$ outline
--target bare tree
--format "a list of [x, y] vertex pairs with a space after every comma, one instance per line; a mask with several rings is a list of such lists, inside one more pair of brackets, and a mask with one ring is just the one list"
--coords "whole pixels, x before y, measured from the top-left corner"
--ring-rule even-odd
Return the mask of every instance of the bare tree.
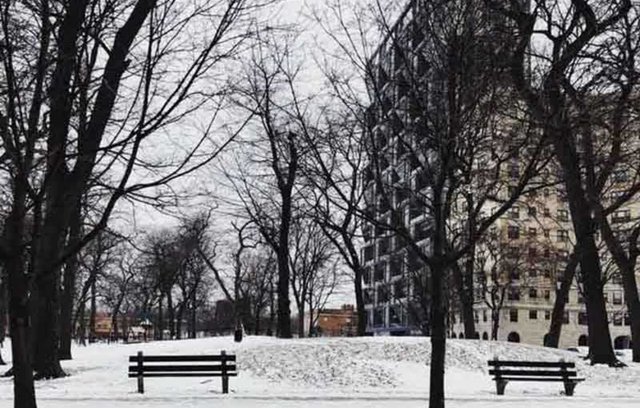
[[[423, 285], [415, 288], [428, 290], [428, 313], [432, 347], [430, 370], [430, 407], [444, 407], [444, 361], [446, 342], [446, 303], [445, 286], [452, 267], [471, 250], [473, 245], [521, 196], [532, 188], [530, 184], [545, 162], [543, 138], [529, 127], [508, 83], [503, 80], [502, 54], [509, 44], [510, 38], [495, 30], [489, 10], [481, 2], [458, 1], [416, 1], [407, 6], [397, 22], [390, 24], [384, 3], [375, 2], [376, 18], [386, 42], [371, 55], [368, 51], [368, 39], [359, 35], [368, 31], [363, 25], [356, 26], [356, 34], [349, 32], [349, 25], [342, 21], [340, 31], [347, 39], [343, 40], [333, 30], [326, 30], [367, 80], [370, 105], [360, 124], [366, 130], [368, 158], [366, 208], [360, 213], [373, 228], [379, 228], [378, 252], [405, 249], [420, 259]], [[507, 165], [515, 160], [521, 170], [515, 180], [504, 176]], [[475, 198], [471, 204], [465, 202], [464, 192], [474, 188]], [[334, 2], [333, 13], [338, 18], [344, 15], [340, 2]], [[352, 93], [341, 92], [350, 102]], [[357, 15], [357, 25], [366, 18]], [[367, 106], [363, 102], [356, 100], [356, 106]]]
[[[583, 276], [589, 325], [589, 352], [592, 363], [619, 364], [613, 352], [603, 291], [602, 270], [595, 233], [603, 221], [602, 194], [619, 162], [630, 98], [636, 82], [635, 75], [625, 78], [627, 66], [617, 67], [607, 61], [606, 49], [621, 56], [624, 52], [615, 48], [630, 38], [627, 34], [620, 36], [617, 28], [629, 21], [632, 4], [631, 0], [609, 1], [571, 1], [568, 7], [562, 6], [560, 1], [536, 1], [529, 7], [514, 1], [507, 4], [487, 1], [516, 27], [517, 44], [508, 58], [511, 73], [515, 86], [528, 108], [533, 119], [552, 144], [557, 161], [561, 169], [577, 243], [580, 270]], [[609, 126], [602, 126], [600, 112], [612, 108]], [[530, 61], [533, 66], [532, 71], [527, 68]], [[612, 42], [602, 40], [608, 37], [612, 38]]]
[[[183, 156], [154, 167], [152, 135], [203, 108], [210, 108], [216, 119], [223, 87], [210, 74], [237, 52], [246, 35], [249, 12], [267, 3], [242, 0], [187, 3], [175, 1], [164, 3], [148, 0], [129, 2], [105, 2], [101, 0], [83, 0], [64, 5], [44, 0], [37, 2], [3, 2], [0, 11], [0, 31], [2, 39], [2, 111], [0, 115], [0, 135], [9, 160], [6, 175], [12, 186], [11, 208], [4, 226], [1, 254], [8, 273], [16, 406], [28, 408], [36, 406], [32, 379], [31, 361], [38, 377], [58, 377], [64, 374], [58, 361], [59, 327], [58, 309], [61, 266], [105, 228], [116, 203], [124, 197], [146, 200], [143, 190], [163, 185], [195, 170], [213, 159], [225, 143], [211, 143], [208, 138], [214, 122], [205, 125], [206, 131], [194, 136], [191, 144], [183, 137]], [[74, 246], [67, 248], [70, 227], [74, 224], [81, 199], [92, 184], [105, 193], [96, 222]], [[27, 324], [33, 322], [33, 355], [31, 359]], [[141, 165], [146, 169], [145, 177], [131, 177]], [[29, 317], [31, 282], [35, 314]], [[191, 28], [209, 26], [205, 32]]]
[[[292, 246], [290, 254], [291, 285], [298, 312], [298, 336], [301, 338], [305, 336], [304, 328], [305, 310], [312, 317], [315, 308], [320, 301], [326, 301], [326, 292], [330, 293], [337, 283], [337, 279], [326, 280], [325, 277], [327, 269], [333, 269], [332, 260], [334, 256], [333, 247], [319, 225], [310, 219], [298, 218], [294, 221], [292, 228]], [[312, 324], [309, 329], [313, 328]], [[309, 318], [313, 321], [313, 317]]]
[[[323, 121], [313, 133], [313, 138], [307, 141], [312, 157], [304, 167], [303, 172], [311, 187], [305, 196], [310, 215], [320, 227], [352, 272], [357, 316], [357, 335], [364, 336], [366, 329], [366, 316], [363, 286], [364, 270], [358, 248], [362, 240], [360, 228], [361, 222], [358, 212], [363, 203], [364, 192], [362, 171], [366, 163], [366, 152], [357, 121], [352, 111], [339, 111], [325, 106], [322, 110]], [[340, 79], [328, 71], [326, 75], [335, 82]]]
[[[236, 175], [228, 175], [242, 203], [243, 210], [248, 218], [257, 228], [262, 238], [275, 252], [278, 265], [277, 336], [285, 338], [292, 337], [289, 293], [290, 283], [290, 268], [289, 263], [290, 233], [301, 172], [301, 165], [307, 153], [305, 142], [310, 135], [306, 114], [309, 102], [297, 94], [295, 84], [301, 68], [293, 56], [290, 35], [270, 35], [254, 48], [252, 60], [246, 69], [246, 82], [239, 87], [237, 104], [256, 118], [260, 129], [255, 137], [247, 137], [243, 143], [254, 151], [250, 162], [256, 167], [251, 175], [245, 170]], [[263, 170], [268, 169], [268, 176]]]

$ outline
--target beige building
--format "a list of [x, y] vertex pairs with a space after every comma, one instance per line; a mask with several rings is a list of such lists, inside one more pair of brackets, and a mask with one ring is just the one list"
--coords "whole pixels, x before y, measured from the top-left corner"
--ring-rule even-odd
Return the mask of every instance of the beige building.
[[[544, 344], [544, 338], [549, 329], [556, 291], [568, 262], [575, 240], [567, 203], [562, 188], [548, 187], [526, 196], [505, 216], [501, 218], [489, 235], [486, 242], [478, 252], [480, 270], [484, 270], [485, 276], [477, 279], [475, 291], [475, 314], [477, 337], [488, 340], [492, 337], [493, 319], [497, 320], [497, 340], [514, 341], [538, 345]], [[603, 243], [598, 239], [602, 251], [601, 260], [606, 282], [604, 291], [609, 317], [611, 335], [615, 348], [627, 348], [630, 341], [630, 320], [626, 310], [623, 289], [617, 270]], [[579, 281], [579, 265], [569, 293], [559, 346], [564, 348], [588, 344], [588, 331], [586, 310]], [[640, 212], [640, 203], [634, 202], [613, 213], [609, 218], [612, 228], [619, 233], [625, 233]], [[453, 313], [451, 317], [451, 337], [462, 337], [464, 332], [459, 314]], [[626, 180], [624, 175], [616, 175], [610, 190], [615, 191], [623, 186]], [[543, 176], [550, 180], [556, 170], [552, 170]]]

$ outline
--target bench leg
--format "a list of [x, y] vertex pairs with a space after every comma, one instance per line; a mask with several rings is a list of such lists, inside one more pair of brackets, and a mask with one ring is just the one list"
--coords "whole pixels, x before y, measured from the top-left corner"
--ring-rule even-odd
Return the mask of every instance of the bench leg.
[[229, 377], [227, 376], [222, 376], [222, 390], [223, 394], [228, 394], [229, 384]]
[[504, 380], [496, 380], [496, 384], [497, 394], [500, 395], [504, 395], [504, 392], [508, 381]]
[[569, 381], [564, 383], [565, 390], [565, 394], [568, 396], [573, 396], [575, 387], [578, 384], [575, 382]]
[[142, 374], [137, 377], [138, 393], [144, 394], [144, 382]]

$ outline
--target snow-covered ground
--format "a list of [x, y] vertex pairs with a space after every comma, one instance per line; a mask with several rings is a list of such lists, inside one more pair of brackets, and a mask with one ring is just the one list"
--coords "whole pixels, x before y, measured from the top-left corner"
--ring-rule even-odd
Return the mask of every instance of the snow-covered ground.
[[[37, 382], [37, 394], [40, 408], [86, 407], [99, 408], [238, 407], [308, 407], [329, 408], [396, 407], [426, 407], [428, 396], [430, 343], [428, 338], [400, 338], [396, 337], [284, 340], [262, 337], [249, 337], [238, 345], [229, 337], [123, 345], [98, 344], [73, 349], [74, 360], [62, 363], [69, 375], [66, 379]], [[473, 340], [450, 340], [448, 344], [446, 379], [447, 406], [468, 408], [519, 407], [553, 408], [560, 407], [640, 407], [640, 364], [629, 363], [629, 367], [621, 369], [587, 365], [577, 353], [516, 344]], [[197, 354], [218, 353], [223, 349], [237, 354], [239, 376], [230, 379], [230, 394], [222, 395], [220, 378], [145, 378], [145, 395], [136, 394], [136, 380], [127, 378], [128, 357], [140, 350], [147, 354]], [[495, 356], [505, 359], [549, 360], [576, 360], [579, 375], [587, 379], [576, 387], [575, 397], [561, 395], [562, 383], [509, 383], [505, 396], [497, 396], [494, 384], [487, 372], [487, 360]], [[10, 379], [1, 378], [0, 383], [0, 407], [12, 407], [12, 384]], [[629, 362], [629, 355], [625, 354], [622, 361]], [[9, 358], [7, 346], [2, 352]]]

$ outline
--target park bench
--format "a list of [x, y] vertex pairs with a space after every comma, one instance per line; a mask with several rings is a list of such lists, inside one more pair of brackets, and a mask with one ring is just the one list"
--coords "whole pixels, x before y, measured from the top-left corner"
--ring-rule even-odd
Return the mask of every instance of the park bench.
[[577, 378], [577, 373], [575, 369], [575, 363], [561, 360], [556, 362], [540, 361], [506, 361], [496, 359], [488, 361], [490, 367], [489, 374], [494, 376], [493, 380], [496, 381], [497, 395], [504, 395], [504, 391], [506, 386], [509, 381], [531, 381], [554, 382], [564, 382], [565, 393], [568, 397], [573, 395], [574, 389], [578, 382], [584, 381], [584, 378]]
[[138, 393], [144, 393], [144, 377], [221, 377], [222, 381], [222, 393], [228, 393], [229, 377], [237, 376], [237, 372], [235, 363], [236, 359], [236, 355], [228, 355], [224, 350], [218, 355], [144, 355], [141, 351], [136, 355], [128, 357], [130, 363], [128, 373], [128, 378], [137, 378], [138, 382]]

